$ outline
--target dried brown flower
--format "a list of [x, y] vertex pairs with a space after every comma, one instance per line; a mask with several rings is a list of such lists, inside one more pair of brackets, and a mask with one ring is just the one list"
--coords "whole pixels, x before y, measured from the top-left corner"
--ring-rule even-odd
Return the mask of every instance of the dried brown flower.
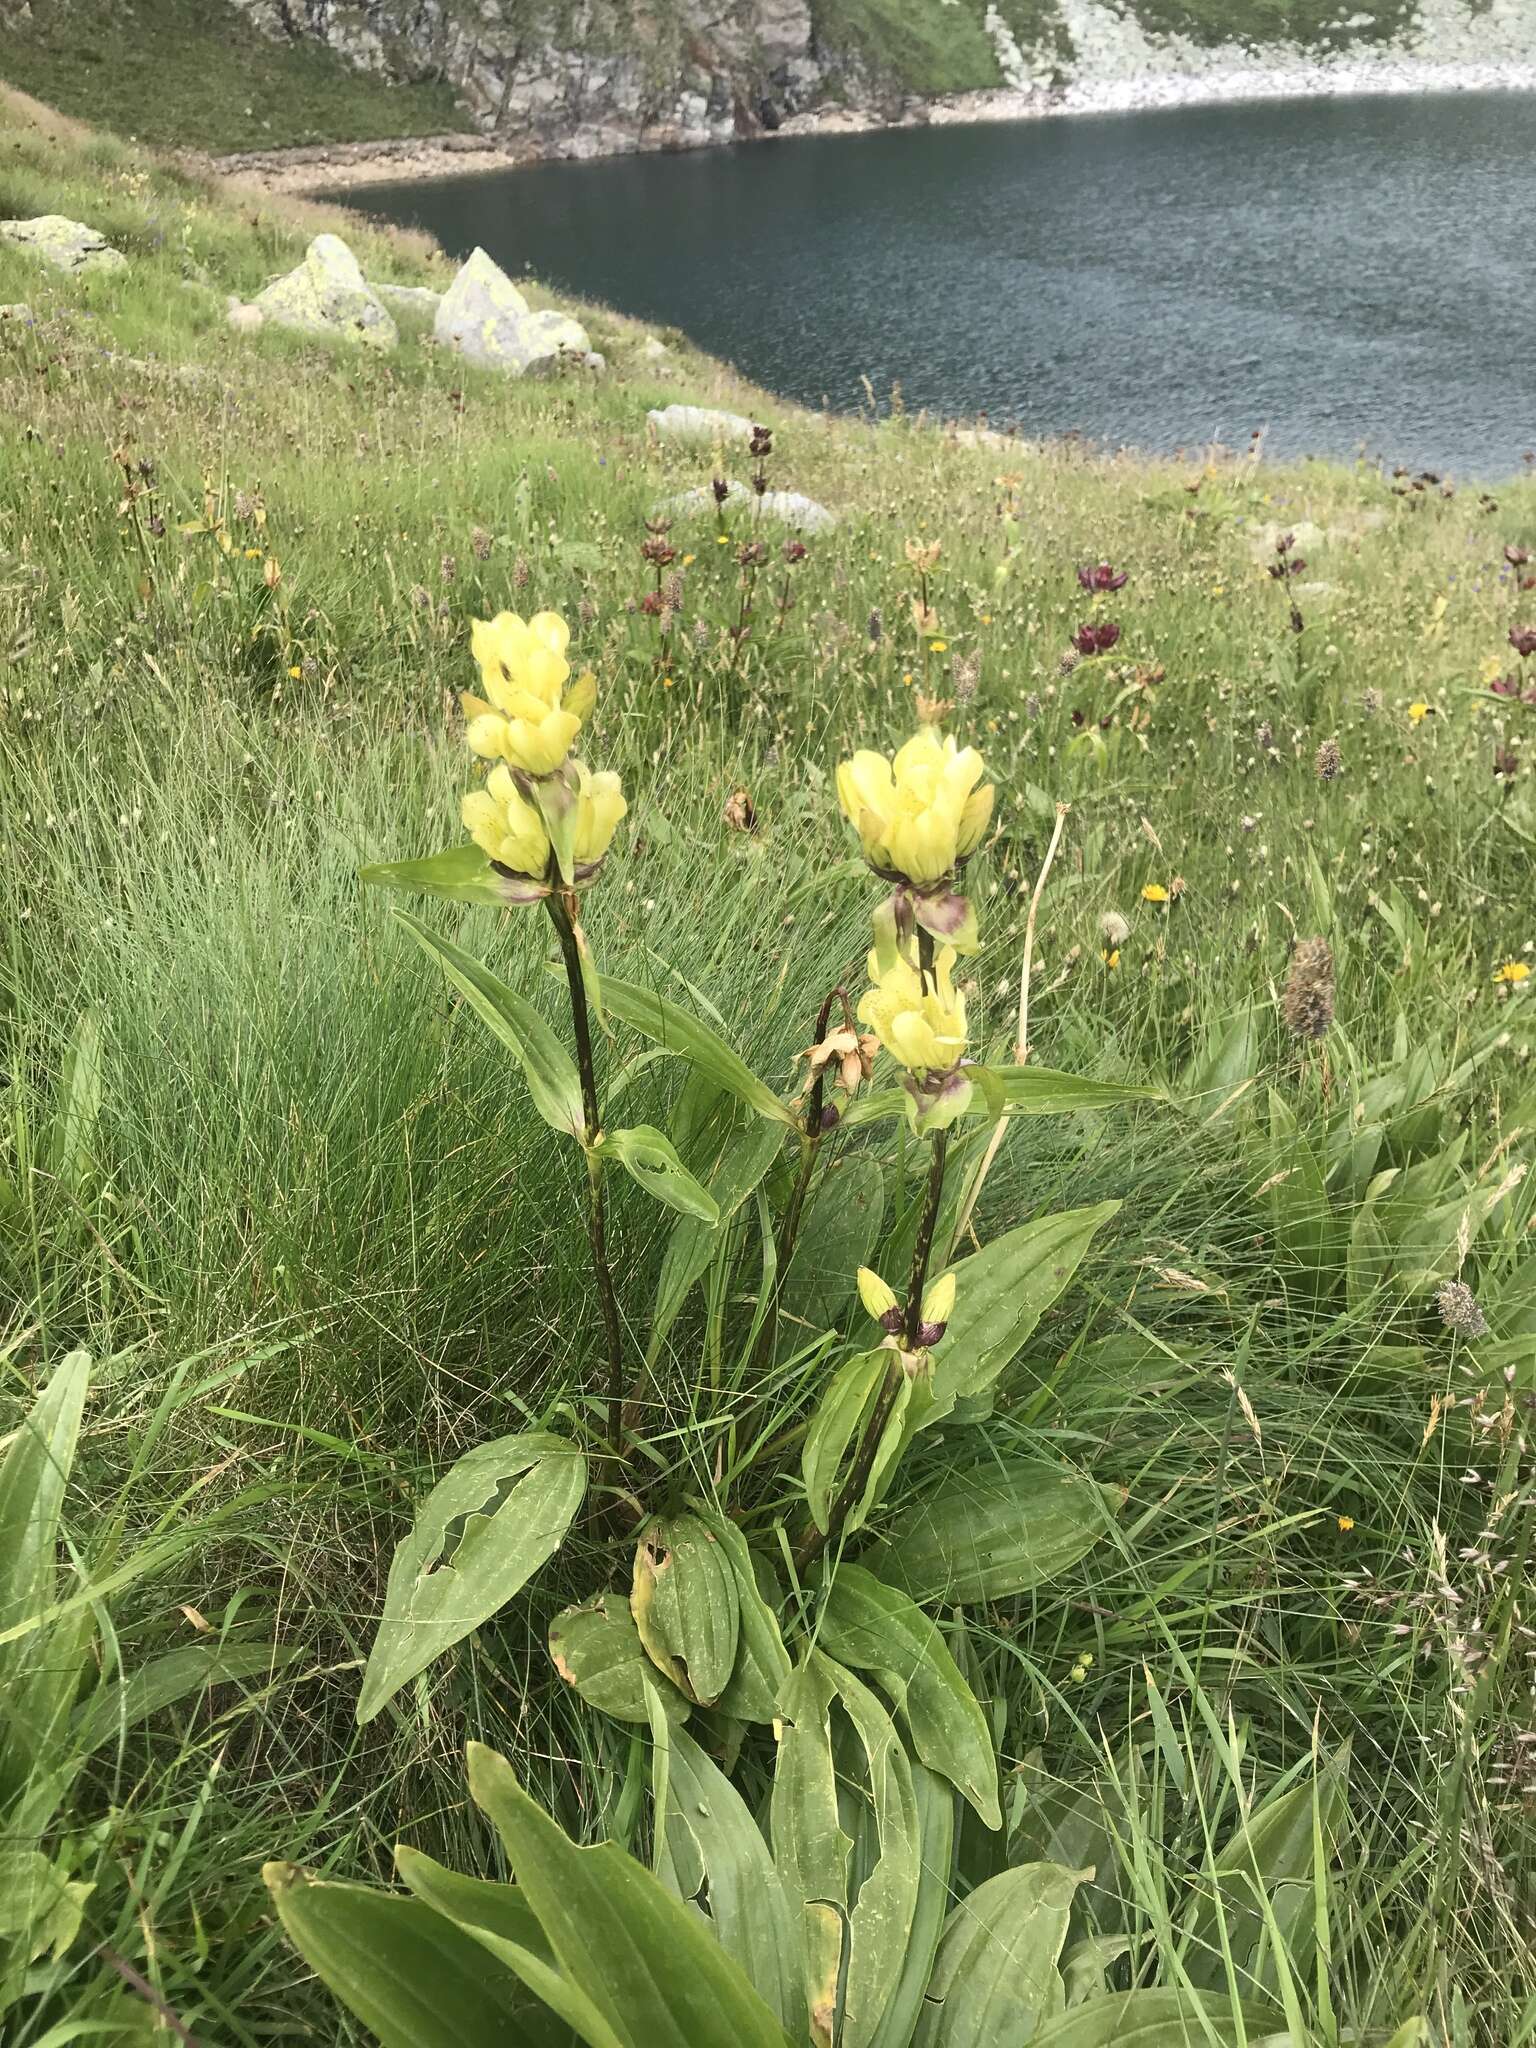
[[1331, 950], [1324, 939], [1317, 937], [1300, 941], [1294, 950], [1281, 1005], [1284, 1022], [1294, 1037], [1317, 1040], [1323, 1037], [1333, 1020], [1335, 1004], [1334, 962]]

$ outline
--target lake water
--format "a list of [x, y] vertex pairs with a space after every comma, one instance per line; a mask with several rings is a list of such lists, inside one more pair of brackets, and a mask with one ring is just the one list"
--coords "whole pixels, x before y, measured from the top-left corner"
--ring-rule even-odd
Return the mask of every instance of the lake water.
[[1272, 453], [1356, 454], [1490, 478], [1515, 472], [1536, 437], [1536, 98], [1515, 94], [1285, 103], [811, 138], [670, 156], [629, 157], [366, 190], [351, 202], [430, 230], [456, 255], [481, 243], [500, 263], [686, 333], [772, 390], [807, 403], [857, 409], [866, 376], [883, 402], [897, 385], [907, 407], [989, 417], [995, 425], [1164, 449], [1221, 440], [1240, 447], [1260, 427]]

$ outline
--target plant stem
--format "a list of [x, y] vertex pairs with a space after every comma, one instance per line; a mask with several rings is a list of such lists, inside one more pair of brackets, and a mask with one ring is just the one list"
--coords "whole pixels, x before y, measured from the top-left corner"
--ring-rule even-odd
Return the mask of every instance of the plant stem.
[[794, 1555], [798, 1570], [806, 1571], [829, 1545], [836, 1543], [848, 1518], [861, 1501], [906, 1371], [903, 1355], [920, 1349], [922, 1299], [942, 1200], [948, 1141], [947, 1129], [933, 1133], [926, 1196], [914, 1244], [900, 1351], [893, 1352], [850, 1471], [830, 1510], [828, 1529], [824, 1532], [812, 1524], [803, 1535]]
[[587, 1229], [604, 1331], [608, 1368], [608, 1435], [614, 1459], [622, 1458], [624, 1438], [624, 1369], [621, 1324], [607, 1247], [602, 1162], [593, 1149], [601, 1129], [589, 1013], [574, 913], [574, 897], [563, 889], [544, 899], [559, 940], [567, 977], [583, 1106], [588, 1186]]

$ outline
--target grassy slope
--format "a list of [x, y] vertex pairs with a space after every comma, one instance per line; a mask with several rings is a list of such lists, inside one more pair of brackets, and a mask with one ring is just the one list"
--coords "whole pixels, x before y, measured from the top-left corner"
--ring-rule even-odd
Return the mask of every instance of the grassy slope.
[[[683, 348], [677, 382], [655, 381], [616, 315], [588, 315], [614, 373], [600, 385], [509, 385], [408, 340], [390, 361], [222, 324], [223, 291], [249, 292], [303, 247], [303, 216], [203, 189], [116, 144], [49, 139], [14, 122], [0, 133], [0, 214], [57, 208], [101, 225], [132, 257], [126, 278], [70, 286], [0, 252], [0, 301], [29, 298], [42, 324], [0, 331], [0, 1030], [9, 1080], [1, 1161], [21, 1197], [0, 1219], [0, 1434], [34, 1376], [76, 1340], [115, 1360], [95, 1403], [71, 1533], [85, 1545], [155, 1402], [176, 1407], [137, 1513], [184, 1530], [186, 1564], [125, 1605], [130, 1651], [181, 1639], [183, 1600], [212, 1623], [255, 1616], [301, 1654], [292, 1672], [204, 1717], [172, 1714], [94, 1787], [91, 1931], [142, 1969], [201, 2039], [335, 2038], [263, 1912], [255, 1868], [274, 1851], [381, 1875], [396, 1831], [467, 1863], [486, 1851], [461, 1809], [456, 1757], [467, 1733], [504, 1744], [577, 1829], [613, 1824], [629, 1739], [572, 1718], [539, 1647], [549, 1608], [591, 1582], [588, 1557], [358, 1739], [350, 1724], [357, 1665], [410, 1492], [457, 1447], [543, 1413], [576, 1379], [591, 1313], [565, 1160], [353, 869], [449, 840], [465, 764], [450, 718], [471, 617], [509, 602], [566, 609], [604, 682], [592, 752], [625, 771], [634, 816], [589, 918], [604, 961], [713, 1001], [780, 1082], [823, 988], [862, 954], [865, 895], [822, 884], [842, 850], [828, 774], [849, 743], [898, 737], [911, 717], [905, 537], [943, 542], [936, 592], [950, 651], [980, 669], [960, 730], [985, 745], [1005, 827], [975, 875], [991, 948], [972, 1000], [977, 1042], [1008, 1037], [1023, 906], [1059, 795], [1075, 805], [1039, 932], [1034, 1054], [1052, 1066], [1165, 1081], [1239, 1003], [1262, 1005], [1261, 1085], [1212, 1128], [1165, 1110], [1023, 1127], [988, 1198], [984, 1235], [1038, 1209], [1118, 1196], [1121, 1219], [1035, 1347], [994, 1435], [1082, 1460], [1129, 1491], [1120, 1539], [1018, 1616], [979, 1618], [978, 1645], [1014, 1758], [1043, 1741], [1049, 1767], [1075, 1782], [1129, 1732], [1150, 1737], [1143, 1668], [1184, 1713], [1191, 1670], [1245, 1727], [1262, 1782], [1305, 1757], [1313, 1725], [1356, 1744], [1356, 1800], [1336, 1884], [1335, 1995], [1345, 2021], [1381, 2026], [1426, 2003], [1467, 2041], [1511, 2042], [1536, 1976], [1520, 1917], [1532, 1866], [1520, 1808], [1474, 1762], [1462, 1841], [1444, 1806], [1464, 1698], [1457, 1640], [1488, 1591], [1485, 1473], [1502, 1448], [1430, 1402], [1467, 1384], [1446, 1334], [1414, 1303], [1314, 1312], [1251, 1203], [1268, 1085], [1308, 1115], [1409, 1018], [1414, 1039], [1508, 1023], [1511, 1041], [1454, 1102], [1478, 1161], [1531, 1116], [1526, 998], [1501, 1008], [1491, 969], [1536, 942], [1530, 882], [1530, 770], [1503, 796], [1488, 774], [1496, 720], [1466, 695], [1512, 615], [1504, 541], [1536, 542], [1536, 490], [1394, 497], [1380, 479], [1319, 465], [1271, 472], [958, 448], [917, 423], [829, 423], [775, 404]], [[750, 642], [743, 701], [721, 716], [734, 550], [689, 541], [686, 650], [657, 682], [637, 545], [656, 497], [707, 475], [709, 459], [649, 445], [645, 407], [687, 395], [775, 418], [779, 477], [847, 513], [799, 571], [787, 629]], [[71, 1192], [24, 1170], [84, 1012], [100, 1017], [106, 1050], [91, 1173]], [[1294, 928], [1311, 929], [1334, 902], [1340, 1021], [1320, 1059], [1286, 1046], [1271, 1007]], [[1308, 575], [1327, 584], [1299, 650], [1252, 541], [1264, 521], [1327, 526]], [[1072, 565], [1106, 555], [1130, 569], [1116, 659], [1057, 672], [1083, 605]], [[462, 939], [548, 1003], [536, 925], [465, 918]], [[617, 1206], [618, 1257], [644, 1297], [660, 1227], [639, 1196]], [[374, 275], [441, 277], [430, 251], [349, 226]], [[163, 538], [123, 515], [114, 448], [151, 465]], [[1149, 1851], [1145, 1926], [1157, 1942], [1156, 1885], [1186, 1890], [1191, 1842], [1175, 1831]], [[1427, 925], [1405, 947], [1369, 906], [1395, 880]], [[763, 813], [759, 840], [731, 836], [720, 809], [743, 780]], [[662, 1122], [668, 1080], [649, 1068], [626, 1107]], [[1115, 908], [1133, 927], [1108, 974], [1097, 920]], [[1137, 1340], [1111, 1371], [1073, 1348], [1101, 1335]], [[1336, 734], [1347, 773], [1320, 785], [1312, 755]], [[201, 532], [207, 493], [236, 543], [227, 557]], [[1524, 1726], [1514, 1682], [1496, 1697], [1501, 1740]], [[1001, 582], [1004, 507], [1018, 515], [1021, 550]], [[1142, 886], [1180, 877], [1170, 912], [1143, 905]]]
[[151, 143], [222, 151], [441, 133], [466, 127], [450, 87], [425, 82], [396, 84], [369, 72], [359, 71], [317, 41], [279, 43], [261, 34], [224, 0], [31, 0], [31, 20], [10, 22], [0, 29], [0, 79], [80, 119]]

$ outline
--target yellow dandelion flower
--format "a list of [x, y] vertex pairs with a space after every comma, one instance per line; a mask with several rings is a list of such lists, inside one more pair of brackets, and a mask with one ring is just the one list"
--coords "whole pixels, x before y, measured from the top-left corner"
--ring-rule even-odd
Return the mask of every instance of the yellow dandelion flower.
[[1118, 948], [1102, 950], [1101, 956], [1104, 966], [1110, 971], [1114, 971], [1118, 968], [1120, 960], [1120, 952]]
[[290, 665], [287, 672], [291, 679], [301, 679], [302, 675], [302, 668], [298, 665]]
[[934, 639], [931, 643], [931, 651], [936, 654], [941, 654], [947, 651], [948, 643], [942, 639]]
[[1163, 904], [1169, 902], [1169, 892], [1163, 885], [1155, 883], [1149, 883], [1143, 887], [1141, 892], [1142, 900], [1154, 904]]
[[1528, 979], [1532, 970], [1527, 962], [1512, 959], [1504, 962], [1491, 978], [1496, 982], [1512, 985], [1518, 985]]
[[685, 568], [692, 565], [696, 560], [696, 555], [690, 552], [683, 555], [682, 560], [682, 566]]
[[1411, 721], [1416, 724], [1422, 721], [1429, 713], [1431, 708], [1428, 703], [1421, 700], [1410, 704], [1408, 708], [1408, 715]]
[[1340, 1514], [1337, 1518], [1337, 1527], [1341, 1533], [1350, 1533], [1355, 1527], [1355, 1522], [1353, 1517], [1347, 1514]]

